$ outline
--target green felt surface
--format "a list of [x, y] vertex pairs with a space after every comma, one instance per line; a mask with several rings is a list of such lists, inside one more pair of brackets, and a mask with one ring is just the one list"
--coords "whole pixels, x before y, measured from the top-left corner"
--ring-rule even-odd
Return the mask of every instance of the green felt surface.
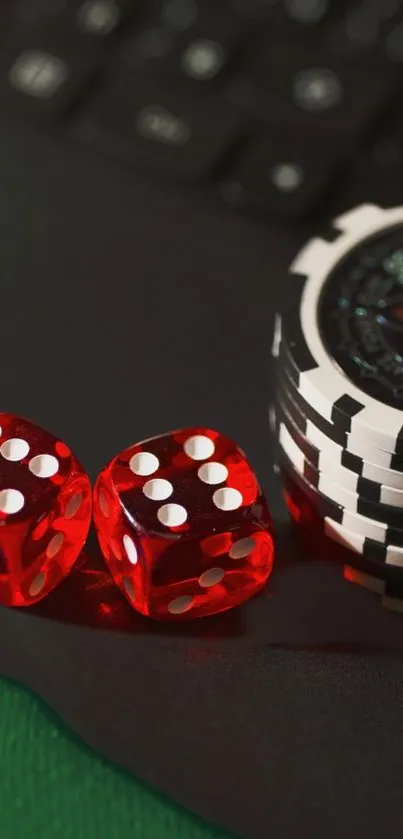
[[88, 748], [63, 726], [44, 704], [26, 690], [7, 680], [0, 678], [0, 839], [230, 839], [228, 835], [182, 810]]

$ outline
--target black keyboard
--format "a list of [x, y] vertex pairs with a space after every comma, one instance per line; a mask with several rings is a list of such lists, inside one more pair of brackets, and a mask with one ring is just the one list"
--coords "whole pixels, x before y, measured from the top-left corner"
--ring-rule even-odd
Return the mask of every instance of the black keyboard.
[[403, 146], [403, 0], [214, 0], [3, 0], [0, 9], [0, 111], [14, 113], [120, 162], [158, 177], [206, 188], [216, 197], [240, 210], [287, 219], [304, 217], [356, 180], [361, 184], [360, 198], [383, 201], [386, 182], [392, 202], [402, 200]]

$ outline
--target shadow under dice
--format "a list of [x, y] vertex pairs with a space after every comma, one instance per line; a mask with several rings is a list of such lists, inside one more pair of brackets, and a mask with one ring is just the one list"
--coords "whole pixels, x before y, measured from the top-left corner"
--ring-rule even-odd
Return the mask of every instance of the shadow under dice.
[[31, 605], [45, 596], [68, 574], [76, 560], [86, 540], [91, 520], [91, 487], [88, 477], [68, 447], [54, 436], [27, 420], [8, 414], [0, 414], [0, 604], [10, 606]]
[[265, 499], [245, 455], [232, 440], [210, 429], [191, 428], [156, 437], [131, 446], [115, 457], [98, 477], [94, 492], [94, 518], [101, 549], [113, 576], [131, 604], [141, 613], [157, 619], [195, 618], [220, 612], [240, 604], [263, 587], [272, 569], [274, 554], [272, 523]]

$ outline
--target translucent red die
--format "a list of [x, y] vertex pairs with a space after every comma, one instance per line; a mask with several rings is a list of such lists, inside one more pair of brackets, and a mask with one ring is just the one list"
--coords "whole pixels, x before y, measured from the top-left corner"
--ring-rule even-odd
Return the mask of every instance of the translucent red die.
[[10, 606], [22, 606], [31, 605], [46, 595], [68, 574], [80, 552], [87, 537], [91, 519], [91, 487], [89, 479], [70, 449], [53, 435], [27, 420], [10, 414], [0, 413], [0, 604]]
[[101, 548], [114, 579], [132, 605], [141, 613], [157, 619], [195, 618], [220, 612], [242, 603], [263, 587], [272, 569], [274, 549], [271, 516], [256, 477], [241, 449], [231, 440], [215, 431], [203, 427], [176, 431], [135, 444], [117, 455], [99, 475], [94, 490], [94, 518]]

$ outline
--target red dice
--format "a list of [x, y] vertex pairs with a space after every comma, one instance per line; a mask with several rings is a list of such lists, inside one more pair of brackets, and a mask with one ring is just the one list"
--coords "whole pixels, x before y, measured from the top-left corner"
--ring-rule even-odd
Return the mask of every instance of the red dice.
[[54, 436], [27, 420], [8, 414], [0, 414], [0, 604], [16, 606], [31, 605], [49, 593], [71, 569], [86, 540], [91, 520], [91, 487], [88, 477], [68, 447]]
[[211, 429], [191, 428], [156, 437], [131, 446], [115, 457], [98, 477], [94, 491], [94, 518], [101, 548], [115, 581], [139, 613], [158, 619], [194, 618], [214, 614], [240, 604], [263, 587], [272, 569], [274, 549], [271, 518], [256, 477], [240, 448], [228, 438]]

